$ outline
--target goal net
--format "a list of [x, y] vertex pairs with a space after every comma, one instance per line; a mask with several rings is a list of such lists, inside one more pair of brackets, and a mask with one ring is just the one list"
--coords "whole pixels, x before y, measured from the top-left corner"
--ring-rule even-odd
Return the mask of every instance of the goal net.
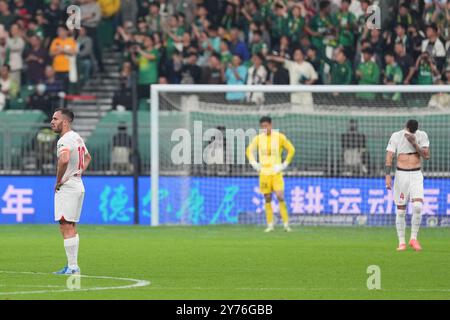
[[[265, 224], [264, 199], [260, 192], [258, 174], [245, 158], [245, 150], [252, 138], [259, 133], [259, 119], [263, 116], [271, 116], [273, 128], [285, 134], [295, 147], [296, 153], [291, 163], [284, 172], [285, 194], [291, 224], [312, 225], [393, 225], [395, 220], [395, 208], [392, 191], [385, 189], [384, 174], [386, 147], [392, 133], [402, 129], [408, 119], [418, 119], [420, 129], [427, 132], [430, 140], [431, 159], [422, 163], [424, 175], [424, 226], [445, 226], [450, 224], [450, 86], [300, 86], [154, 85], [151, 89], [151, 209], [152, 225], [165, 224], [192, 224], [196, 225], [230, 223]], [[274, 195], [272, 203], [276, 218], [278, 214], [278, 203]]]

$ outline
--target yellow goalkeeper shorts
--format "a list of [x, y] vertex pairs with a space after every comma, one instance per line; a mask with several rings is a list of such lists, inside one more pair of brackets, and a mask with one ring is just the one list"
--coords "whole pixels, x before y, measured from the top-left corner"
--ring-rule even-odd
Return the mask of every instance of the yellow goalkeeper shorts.
[[276, 173], [278, 174], [270, 175], [260, 175], [259, 181], [260, 185], [260, 190], [262, 194], [269, 194], [275, 191], [284, 191], [284, 181], [282, 173]]

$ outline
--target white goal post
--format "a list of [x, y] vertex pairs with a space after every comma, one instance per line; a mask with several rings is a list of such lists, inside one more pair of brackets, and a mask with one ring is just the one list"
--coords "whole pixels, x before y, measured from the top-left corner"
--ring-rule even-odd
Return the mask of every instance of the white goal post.
[[[256, 92], [286, 94], [304, 93], [319, 94], [326, 94], [339, 93], [343, 94], [366, 93], [382, 94], [409, 93], [413, 94], [418, 93], [427, 93], [431, 94], [442, 93], [450, 93], [450, 85], [313, 85], [309, 86], [303, 85], [197, 85], [161, 85], [157, 84], [151, 86], [150, 134], [151, 140], [150, 147], [151, 169], [151, 225], [156, 226], [160, 225], [159, 202], [160, 156], [160, 136], [159, 132], [160, 128], [160, 95], [174, 93], [185, 94], [208, 93], [208, 94], [236, 92]], [[354, 108], [351, 109], [343, 107], [341, 112], [356, 113], [361, 112]], [[429, 110], [426, 109], [422, 110], [415, 110], [413, 115], [420, 114], [426, 114]], [[313, 107], [306, 112], [311, 113], [327, 112], [322, 110], [315, 111]], [[377, 112], [374, 108], [369, 111], [360, 111], [363, 112]], [[441, 112], [450, 113], [450, 108], [448, 111], [444, 110], [436, 111]], [[380, 106], [383, 107], [383, 102], [380, 102]], [[402, 111], [406, 116], [408, 112]]]

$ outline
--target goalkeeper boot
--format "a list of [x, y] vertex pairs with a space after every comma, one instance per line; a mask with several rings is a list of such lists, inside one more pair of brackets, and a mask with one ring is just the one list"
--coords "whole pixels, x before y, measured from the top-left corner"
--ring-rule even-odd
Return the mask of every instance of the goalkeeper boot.
[[80, 269], [79, 267], [73, 268], [71, 268], [67, 266], [64, 267], [64, 268], [60, 270], [53, 273], [53, 274], [60, 275], [80, 275]]
[[401, 243], [396, 250], [399, 251], [405, 251], [406, 249], [406, 245], [405, 243]]
[[419, 242], [415, 239], [411, 239], [409, 243], [410, 247], [414, 250], [417, 251], [421, 251], [422, 249], [422, 248]]
[[288, 226], [290, 225], [285, 225], [284, 228], [285, 232], [292, 232], [292, 229]]
[[264, 231], [266, 233], [274, 231], [274, 226], [273, 225], [269, 225]]

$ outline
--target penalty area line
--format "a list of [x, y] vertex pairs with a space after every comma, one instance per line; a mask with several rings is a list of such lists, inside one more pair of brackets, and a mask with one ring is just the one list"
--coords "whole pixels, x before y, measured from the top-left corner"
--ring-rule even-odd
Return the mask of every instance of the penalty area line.
[[[81, 278], [106, 279], [120, 281], [133, 282], [132, 284], [117, 286], [98, 287], [94, 287], [74, 289], [60, 289], [56, 290], [52, 289], [43, 290], [21, 291], [4, 292], [0, 292], [0, 295], [9, 295], [32, 294], [50, 293], [71, 292], [94, 291], [106, 290], [129, 289], [147, 286], [151, 285], [151, 281], [128, 278], [105, 276], [98, 276], [86, 275], [80, 274], [82, 275], [73, 275]], [[51, 273], [36, 272], [16, 271], [1, 271], [0, 269], [0, 274], [12, 274], [35, 275], [49, 275], [64, 278], [63, 276], [59, 275], [54, 275]]]

